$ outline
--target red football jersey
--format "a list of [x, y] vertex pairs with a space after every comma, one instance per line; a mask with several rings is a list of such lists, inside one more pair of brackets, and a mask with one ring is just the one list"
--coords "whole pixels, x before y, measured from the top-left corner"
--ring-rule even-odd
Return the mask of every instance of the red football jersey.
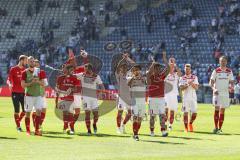
[[[73, 75], [65, 76], [67, 75], [62, 75], [58, 77], [57, 80], [57, 85], [59, 89], [63, 91], [67, 91], [70, 88], [77, 88], [77, 91], [75, 92], [79, 92], [81, 91], [80, 88], [80, 82], [77, 78], [77, 77]], [[66, 96], [60, 98], [61, 100], [72, 101], [74, 100], [73, 93], [72, 91], [72, 93]]]
[[24, 67], [22, 68], [21, 68], [18, 66], [13, 66], [15, 67], [11, 67], [8, 77], [8, 81], [11, 83], [12, 87], [12, 92], [19, 93], [24, 93], [24, 87], [23, 89], [21, 85], [22, 73], [25, 69]]
[[164, 81], [166, 77], [165, 72], [166, 74], [166, 68], [164, 71], [157, 75], [151, 75], [150, 78], [150, 84], [148, 88], [148, 96], [151, 97], [164, 97], [165, 93], [164, 92]]

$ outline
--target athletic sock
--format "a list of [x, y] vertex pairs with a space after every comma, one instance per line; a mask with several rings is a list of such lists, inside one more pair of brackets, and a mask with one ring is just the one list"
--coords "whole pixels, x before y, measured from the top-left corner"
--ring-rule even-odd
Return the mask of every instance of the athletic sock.
[[41, 119], [41, 116], [36, 115], [35, 122], [35, 132], [39, 131], [39, 127]]
[[79, 114], [74, 114], [74, 123], [78, 120], [79, 116]]
[[63, 119], [64, 125], [63, 129], [66, 130], [68, 127], [68, 115], [63, 114]]
[[25, 117], [25, 121], [26, 129], [27, 132], [30, 132], [30, 118], [29, 117]]
[[71, 131], [74, 131], [74, 121], [75, 123], [73, 114], [69, 114], [69, 122], [68, 120]]
[[32, 119], [34, 127], [37, 127], [35, 126], [36, 122], [36, 112], [33, 112], [32, 115]]
[[123, 122], [124, 125], [126, 125], [126, 123], [130, 120], [131, 116], [131, 111], [127, 111], [129, 112], [127, 113]]
[[19, 122], [21, 122], [21, 121], [25, 115], [25, 112], [21, 112], [19, 118]]
[[184, 115], [184, 125], [187, 130], [188, 128], [188, 115]]
[[224, 113], [220, 113], [219, 122], [219, 129], [221, 129], [224, 121]]
[[86, 126], [88, 131], [91, 131], [91, 124], [90, 117], [90, 113], [91, 112], [85, 114], [85, 120]]
[[122, 111], [118, 111], [116, 119], [118, 129], [121, 125], [122, 117]]
[[219, 111], [217, 110], [215, 110], [214, 116], [214, 120], [215, 128], [218, 129], [219, 117]]
[[191, 120], [190, 119], [190, 124], [194, 124], [193, 123], [197, 116], [197, 113], [192, 113]]
[[14, 117], [16, 125], [19, 129], [20, 126], [19, 115], [18, 114], [14, 114]]
[[172, 124], [173, 124], [174, 118], [174, 111], [170, 111], [170, 118], [169, 123]]
[[165, 131], [166, 130], [165, 125], [166, 116], [160, 115], [159, 117], [160, 121], [161, 131]]
[[138, 122], [134, 121], [133, 123], [133, 127], [132, 125], [133, 128], [133, 131], [134, 135], [138, 135]]
[[41, 126], [45, 118], [46, 114], [45, 112], [41, 112], [41, 119], [40, 124]]

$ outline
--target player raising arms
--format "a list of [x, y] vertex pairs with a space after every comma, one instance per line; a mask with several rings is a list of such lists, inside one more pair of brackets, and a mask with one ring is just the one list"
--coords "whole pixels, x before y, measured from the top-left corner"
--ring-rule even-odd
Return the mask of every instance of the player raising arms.
[[[199, 83], [198, 82], [198, 77], [192, 74], [191, 73], [191, 65], [189, 64], [185, 64], [185, 69], [184, 67], [185, 73], [185, 75], [180, 78], [179, 83], [180, 88], [183, 93], [182, 102], [182, 110], [184, 113], [184, 118], [185, 132], [189, 132], [187, 131], [193, 132], [193, 123], [197, 116], [197, 98], [196, 91], [198, 88]], [[190, 111], [191, 117], [189, 124], [188, 122], [188, 114]]]
[[214, 117], [215, 128], [213, 131], [213, 133], [222, 133], [222, 126], [224, 121], [224, 117], [225, 109], [229, 107], [230, 106], [229, 93], [229, 83], [231, 88], [232, 87], [234, 86], [234, 78], [231, 69], [227, 68], [227, 57], [223, 56], [219, 59], [220, 66], [213, 71], [210, 80], [210, 86], [212, 87], [213, 93], [213, 105], [215, 106], [215, 110]]
[[[134, 64], [135, 62], [129, 58], [128, 54], [123, 54], [123, 59], [118, 63], [115, 74], [118, 85], [118, 92], [117, 109], [118, 109], [117, 116], [116, 121], [117, 119], [117, 133], [125, 133], [125, 127], [126, 123], [130, 120], [131, 116], [131, 101], [129, 87], [127, 82], [128, 64]], [[127, 113], [122, 123], [122, 115], [124, 110], [128, 112]]]
[[168, 136], [168, 134], [166, 130], [165, 122], [166, 122], [165, 108], [164, 89], [164, 81], [169, 72], [169, 66], [167, 62], [166, 56], [166, 52], [164, 49], [163, 54], [163, 60], [166, 66], [166, 67], [163, 68], [160, 64], [155, 62], [154, 60], [147, 73], [147, 77], [149, 104], [150, 124], [150, 131], [151, 131], [150, 135], [153, 136], [154, 136], [154, 130], [155, 120], [155, 116], [158, 115], [160, 123], [162, 135], [164, 137]]
[[[79, 81], [75, 75], [73, 75], [74, 67], [73, 65], [63, 65], [63, 75], [58, 76], [57, 81], [56, 87], [55, 89], [57, 93], [56, 103], [56, 107], [57, 107], [63, 110], [63, 118], [64, 124], [63, 131], [69, 133], [67, 134], [73, 135], [74, 133], [74, 126], [75, 122], [73, 113], [74, 111], [74, 104], [75, 106], [74, 100], [74, 96], [73, 96], [75, 92], [80, 92], [78, 85], [79, 86], [80, 86]], [[58, 104], [58, 98], [59, 96], [61, 101]], [[70, 130], [68, 130], [68, 128], [70, 125]]]
[[141, 125], [141, 122], [144, 115], [145, 117], [146, 108], [145, 110], [146, 98], [146, 78], [142, 75], [141, 70], [141, 66], [136, 64], [132, 67], [131, 72], [132, 73], [130, 77], [126, 78], [128, 79], [128, 84], [130, 88], [131, 98], [131, 103], [133, 118], [133, 127], [132, 125], [133, 131], [133, 138], [137, 141], [139, 141], [138, 133]]
[[35, 129], [35, 135], [40, 136], [41, 136], [42, 133], [40, 132], [39, 128], [41, 120], [41, 114], [44, 101], [43, 97], [44, 95], [44, 90], [40, 88], [43, 87], [44, 87], [44, 81], [45, 77], [42, 77], [44, 76], [40, 74], [40, 69], [35, 68], [35, 64], [34, 59], [32, 56], [28, 57], [28, 63], [29, 67], [22, 73], [22, 77], [21, 84], [24, 89], [25, 87], [25, 102], [24, 106], [26, 114], [25, 121], [26, 127], [26, 131], [27, 135], [30, 135], [30, 116], [33, 109], [33, 106], [36, 110]]
[[178, 86], [179, 76], [180, 78], [182, 74], [180, 69], [177, 67], [176, 62], [174, 58], [170, 58], [169, 61], [170, 71], [165, 80], [165, 82], [169, 83], [174, 88], [171, 91], [165, 94], [166, 106], [166, 117], [168, 117], [168, 113], [170, 109], [170, 113], [169, 124], [168, 128], [171, 132], [172, 129], [172, 125], [174, 120], [175, 111], [176, 113], [178, 109], [178, 98], [177, 100], [178, 92]]
[[[41, 128], [42, 124], [45, 118], [47, 105], [45, 94], [44, 94], [43, 98], [44, 102], [42, 105], [41, 119], [40, 122], [40, 130]], [[44, 87], [40, 86], [40, 89], [44, 90], [42, 92], [46, 93], [45, 92], [45, 87], [48, 86], [48, 80], [47, 82], [46, 72], [44, 70], [40, 70], [40, 73], [39, 73], [44, 79], [43, 78], [44, 83]], [[40, 69], [40, 63], [38, 59], [36, 59], [34, 60], [35, 64], [35, 67]], [[36, 113], [37, 112], [33, 111], [32, 116], [32, 118], [34, 126], [35, 126]]]
[[[104, 86], [100, 77], [100, 76], [93, 72], [93, 68], [92, 64], [88, 63], [89, 64], [85, 64], [84, 73], [80, 73], [76, 74], [76, 75], [81, 82], [82, 88], [82, 94], [83, 108], [85, 111], [85, 121], [88, 132], [88, 136], [92, 134], [91, 129], [91, 122], [90, 117], [92, 111], [93, 114], [93, 126], [94, 134], [98, 133], [97, 132], [97, 124], [99, 116], [98, 113], [98, 106], [97, 91], [97, 87], [100, 87], [101, 90], [104, 90]], [[99, 95], [100, 96], [102, 93], [99, 94]]]
[[[12, 93], [12, 101], [14, 108], [14, 117], [18, 133], [19, 132], [23, 131], [22, 130], [21, 126], [20, 128], [20, 123], [22, 119], [25, 115], [24, 106], [24, 89], [21, 85], [22, 72], [25, 70], [25, 66], [27, 63], [27, 56], [23, 55], [22, 54], [19, 58], [19, 62], [17, 66], [11, 67], [8, 77], [7, 83]], [[19, 116], [20, 109], [20, 105], [21, 103], [22, 111]]]

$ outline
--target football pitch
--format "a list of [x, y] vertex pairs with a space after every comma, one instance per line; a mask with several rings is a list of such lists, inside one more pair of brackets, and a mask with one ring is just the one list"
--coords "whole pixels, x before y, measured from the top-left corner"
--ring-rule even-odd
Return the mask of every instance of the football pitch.
[[[140, 141], [134, 141], [132, 135], [131, 122], [128, 123], [126, 128], [127, 134], [116, 134], [116, 109], [99, 118], [97, 135], [87, 136], [85, 124], [83, 121], [75, 123], [75, 135], [67, 135], [62, 133], [62, 129], [63, 125], [62, 121], [57, 118], [54, 112], [54, 99], [48, 99], [48, 109], [45, 121], [43, 125], [43, 137], [31, 136], [26, 136], [26, 132], [18, 133], [16, 130], [13, 115], [13, 108], [10, 98], [0, 97], [0, 160], [29, 160], [27, 159], [36, 160], [96, 160], [94, 159], [103, 160], [154, 160], [170, 160], [174, 159], [179, 160], [203, 160], [207, 159], [216, 160], [240, 160], [240, 105], [233, 105], [227, 110], [223, 127], [223, 134], [219, 135], [212, 134], [213, 126], [213, 109], [211, 104], [198, 104], [198, 116], [194, 124], [195, 133], [184, 133], [182, 120], [174, 122], [173, 129], [169, 134], [169, 137], [161, 137], [159, 130], [159, 122], [156, 122], [155, 137], [149, 137], [149, 121], [144, 121], [140, 130]], [[107, 105], [115, 105], [115, 102], [108, 102]], [[22, 127], [25, 131], [25, 126], [22, 120]]]

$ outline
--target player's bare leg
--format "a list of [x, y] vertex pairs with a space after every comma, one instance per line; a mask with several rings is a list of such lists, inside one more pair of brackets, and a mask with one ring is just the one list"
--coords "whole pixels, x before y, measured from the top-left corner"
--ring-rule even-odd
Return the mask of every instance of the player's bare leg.
[[30, 118], [31, 112], [26, 112], [25, 120], [26, 132], [27, 135], [30, 135]]
[[193, 113], [192, 112], [191, 117], [189, 124], [189, 131], [192, 132], [193, 132], [193, 123], [195, 120], [197, 116], [197, 113]]
[[161, 129], [162, 135], [162, 137], [167, 137], [168, 135], [167, 131], [166, 130], [166, 123], [165, 125], [166, 115], [164, 114], [160, 114], [159, 117]]
[[185, 132], [188, 132], [188, 112], [184, 112], [184, 116], [183, 119], [185, 128]]
[[138, 132], [139, 128], [138, 121], [138, 116], [134, 116], [133, 119], [133, 126], [132, 124], [133, 132], [133, 138], [137, 141], [139, 141]]
[[40, 136], [42, 135], [41, 131], [39, 130], [40, 126], [41, 118], [41, 110], [36, 110], [35, 126], [35, 135]]
[[153, 115], [151, 115], [150, 118], [150, 136], [154, 136], [155, 120], [155, 116]]
[[123, 110], [118, 110], [116, 119], [117, 125], [117, 133], [119, 133], [120, 135], [121, 131], [121, 124], [122, 118]]
[[95, 110], [91, 111], [93, 112], [93, 124], [94, 134], [98, 133], [97, 132], [97, 124], [99, 116], [98, 111], [99, 110]]
[[91, 111], [87, 110], [85, 112], [85, 121], [88, 132], [88, 135], [91, 135], [91, 122], [90, 117]]
[[67, 111], [63, 111], [63, 120], [64, 124], [63, 128], [63, 132], [66, 133], [68, 128], [68, 118], [69, 120], [68, 116], [68, 112]]
[[121, 125], [121, 132], [125, 134], [126, 133], [125, 128], [125, 126], [127, 123], [131, 118], [132, 114], [131, 113], [131, 109], [129, 109], [126, 114], [123, 122]]
[[225, 112], [225, 108], [220, 108], [219, 122], [219, 128], [217, 133], [219, 134], [222, 133], [222, 127], [224, 120]]
[[168, 128], [171, 132], [172, 130], [172, 125], [174, 121], [174, 114], [175, 114], [174, 110], [170, 110], [170, 113], [169, 124]]
[[220, 107], [218, 106], [215, 107], [214, 116], [214, 121], [215, 127], [213, 131], [214, 135], [215, 134], [217, 133], [219, 128], [218, 127], [219, 121], [219, 117]]

